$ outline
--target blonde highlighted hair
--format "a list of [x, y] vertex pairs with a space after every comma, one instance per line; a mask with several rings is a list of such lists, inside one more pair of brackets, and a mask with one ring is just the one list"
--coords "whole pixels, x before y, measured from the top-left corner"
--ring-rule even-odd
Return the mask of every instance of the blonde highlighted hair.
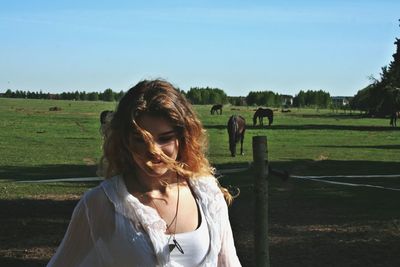
[[[151, 155], [157, 155], [171, 169], [175, 171], [181, 176], [190, 179], [197, 178], [204, 175], [209, 175], [214, 173], [214, 171], [205, 155], [207, 147], [207, 140], [206, 133], [201, 123], [197, 117], [190, 104], [186, 99], [173, 85], [166, 81], [157, 79], [159, 80], [145, 80], [140, 82], [129, 90], [121, 99], [104, 136], [103, 153], [99, 168], [99, 175], [109, 178], [118, 174], [130, 176], [135, 172], [135, 168], [134, 156], [138, 152], [132, 142], [134, 135], [140, 135], [143, 139], [147, 146], [148, 150]], [[138, 125], [136, 121], [144, 114], [165, 118], [171, 123], [177, 134], [179, 142], [178, 160], [171, 159], [155, 146], [152, 136]], [[226, 189], [220, 186], [227, 202], [231, 203], [232, 197]]]

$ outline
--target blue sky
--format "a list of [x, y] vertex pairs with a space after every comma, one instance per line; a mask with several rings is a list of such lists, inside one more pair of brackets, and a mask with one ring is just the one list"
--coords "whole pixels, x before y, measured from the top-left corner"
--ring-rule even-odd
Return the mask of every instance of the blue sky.
[[219, 87], [232, 96], [247, 95], [249, 91], [271, 90], [278, 93], [295, 95], [300, 90], [324, 90], [333, 95], [353, 95], [368, 84], [370, 74], [379, 79], [380, 68], [389, 63], [395, 50], [394, 42], [396, 37], [400, 38], [400, 1], [371, 0], [325, 1], [187, 1], [94, 1], [0, 0], [0, 92], [7, 89], [52, 92], [75, 91], [101, 91], [111, 87], [114, 91], [127, 90], [141, 79], [164, 78], [186, 91], [191, 87]]

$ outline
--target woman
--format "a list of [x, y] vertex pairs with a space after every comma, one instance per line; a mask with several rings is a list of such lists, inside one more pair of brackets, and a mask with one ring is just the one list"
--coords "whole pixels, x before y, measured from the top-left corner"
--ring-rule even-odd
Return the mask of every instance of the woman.
[[98, 186], [85, 194], [76, 207], [66, 234], [60, 246], [47, 266], [240, 266], [235, 248], [225, 198], [230, 203], [231, 197], [225, 188], [220, 187], [205, 156], [205, 131], [186, 99], [169, 83], [160, 80], [140, 82], [126, 93], [120, 102], [105, 135], [101, 165], [101, 171], [107, 179]]

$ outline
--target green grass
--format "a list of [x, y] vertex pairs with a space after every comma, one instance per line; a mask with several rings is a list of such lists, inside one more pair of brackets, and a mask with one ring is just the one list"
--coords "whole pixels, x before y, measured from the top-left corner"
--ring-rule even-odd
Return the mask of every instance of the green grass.
[[[0, 99], [0, 142], [1, 158], [0, 178], [18, 180], [27, 178], [32, 179], [43, 177], [68, 177], [68, 175], [79, 175], [80, 171], [84, 176], [87, 172], [84, 167], [95, 164], [99, 159], [101, 152], [101, 140], [98, 130], [98, 115], [100, 110], [114, 108], [115, 103], [38, 100], [6, 99]], [[61, 107], [62, 111], [48, 111], [51, 106]]]
[[[388, 119], [362, 118], [359, 113], [348, 114], [333, 113], [329, 110], [294, 109], [289, 113], [275, 112], [274, 124], [270, 127], [252, 127], [253, 107], [225, 107], [222, 115], [209, 115], [210, 106], [194, 106], [209, 135], [209, 156], [211, 163], [219, 168], [225, 168], [232, 165], [246, 165], [252, 161], [252, 136], [265, 135], [268, 141], [268, 156], [271, 166], [287, 170], [295, 174], [307, 175], [362, 174], [395, 174], [400, 172], [400, 130], [388, 127]], [[94, 176], [97, 162], [101, 156], [101, 138], [99, 134], [99, 113], [105, 109], [114, 109], [117, 103], [77, 101], [34, 100], [0, 98], [0, 179], [8, 181], [70, 177]], [[240, 114], [246, 118], [247, 128], [244, 144], [245, 156], [230, 157], [226, 124], [231, 114]], [[48, 111], [51, 106], [59, 106], [62, 111]]]

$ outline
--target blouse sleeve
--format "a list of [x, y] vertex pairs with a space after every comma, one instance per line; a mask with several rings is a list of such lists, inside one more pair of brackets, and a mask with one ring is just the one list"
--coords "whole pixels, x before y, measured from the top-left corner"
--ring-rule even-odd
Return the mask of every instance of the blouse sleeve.
[[[79, 202], [75, 208], [69, 225], [66, 233], [62, 241], [55, 254], [51, 259], [47, 266], [51, 267], [64, 266], [82, 266], [89, 253], [93, 252], [94, 247], [93, 244], [93, 239], [91, 235], [91, 231], [87, 213], [87, 209], [85, 197], [83, 197]], [[100, 266], [96, 263], [90, 266]]]
[[218, 256], [218, 267], [224, 267], [226, 266], [233, 267], [242, 266], [238, 258], [236, 253], [236, 249], [234, 243], [233, 235], [229, 219], [227, 206], [224, 200], [223, 208], [221, 226], [222, 235], [221, 239], [222, 243], [221, 245], [221, 249]]

